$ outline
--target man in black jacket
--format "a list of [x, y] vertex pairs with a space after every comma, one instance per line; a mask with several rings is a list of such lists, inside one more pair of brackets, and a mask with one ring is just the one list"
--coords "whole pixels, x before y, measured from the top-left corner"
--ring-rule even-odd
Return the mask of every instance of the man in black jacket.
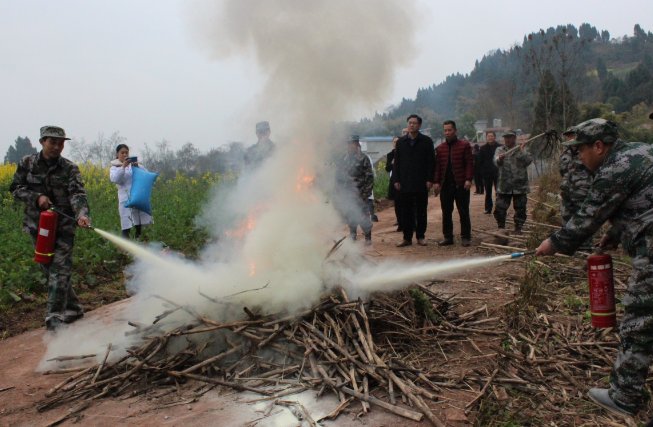
[[403, 240], [397, 247], [411, 246], [413, 233], [415, 233], [418, 244], [424, 246], [427, 221], [428, 192], [433, 187], [435, 160], [434, 142], [429, 137], [419, 132], [422, 122], [422, 118], [415, 114], [411, 114], [407, 119], [408, 134], [398, 140], [395, 152], [393, 171], [394, 187], [399, 193], [401, 208], [401, 221], [400, 225], [403, 231]]
[[399, 192], [395, 190], [394, 183], [394, 176], [392, 172], [394, 163], [395, 154], [397, 143], [400, 137], [395, 136], [392, 142], [393, 146], [393, 150], [386, 154], [386, 162], [385, 169], [389, 174], [388, 200], [393, 200], [394, 208], [397, 224], [397, 231], [399, 232], [403, 231], [401, 227], [401, 213]]
[[501, 145], [496, 142], [496, 135], [494, 131], [488, 131], [486, 134], [486, 144], [480, 148], [479, 161], [479, 165], [483, 176], [483, 180], [485, 187], [485, 214], [491, 214], [493, 207], [492, 188], [496, 190], [498, 175], [498, 169], [493, 160], [496, 149]]

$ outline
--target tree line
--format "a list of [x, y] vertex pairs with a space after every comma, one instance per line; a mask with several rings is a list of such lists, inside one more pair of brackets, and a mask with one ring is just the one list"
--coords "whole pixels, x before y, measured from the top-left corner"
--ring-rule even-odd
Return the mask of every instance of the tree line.
[[[158, 172], [164, 177], [174, 177], [177, 172], [182, 173], [188, 176], [200, 176], [206, 173], [218, 173], [223, 174], [238, 173], [243, 166], [246, 148], [242, 142], [232, 142], [224, 146], [212, 149], [205, 153], [202, 152], [190, 142], [186, 143], [180, 149], [174, 149], [168, 141], [163, 140], [152, 145], [145, 144], [144, 149], [137, 151], [132, 149], [132, 154], [137, 154], [141, 163], [149, 169]], [[116, 148], [119, 144], [127, 143], [126, 138], [121, 136], [119, 132], [115, 132], [110, 135], [99, 134], [95, 140], [88, 143], [85, 139], [68, 141], [64, 157], [79, 163], [89, 163], [109, 167], [110, 162], [116, 158]], [[18, 137], [5, 155], [4, 162], [16, 164], [26, 155], [36, 153], [38, 144], [33, 145], [28, 137]]]
[[504, 125], [534, 133], [553, 128], [560, 130], [587, 118], [596, 112], [615, 120], [630, 133], [653, 143], [653, 135], [649, 129], [635, 129], [643, 121], [639, 114], [653, 105], [653, 33], [644, 31], [639, 24], [635, 25], [632, 36], [612, 38], [607, 30], [599, 30], [587, 22], [577, 28], [570, 24], [541, 30], [524, 36], [522, 43], [505, 50], [492, 51], [476, 62], [472, 71], [465, 75], [458, 73], [446, 77], [444, 81], [418, 90], [414, 99], [405, 98], [389, 110], [353, 124], [360, 135], [398, 133], [404, 127], [405, 116], [416, 112], [424, 118], [426, 123], [436, 125], [431, 134], [436, 137], [440, 136], [439, 124], [445, 119], [456, 118], [464, 125], [461, 134], [474, 135], [474, 129], [469, 126], [477, 120], [484, 119], [491, 123], [493, 118], [502, 118]]

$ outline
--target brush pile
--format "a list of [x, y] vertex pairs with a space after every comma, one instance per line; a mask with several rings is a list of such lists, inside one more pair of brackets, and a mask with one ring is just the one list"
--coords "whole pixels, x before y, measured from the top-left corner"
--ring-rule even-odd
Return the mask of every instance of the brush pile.
[[[351, 301], [343, 290], [324, 299], [310, 310], [291, 316], [260, 316], [245, 307], [246, 319], [228, 323], [219, 322], [198, 315], [194, 322], [162, 334], [156, 331], [158, 320], [173, 311], [182, 310], [192, 313], [192, 307], [177, 306], [169, 300], [170, 309], [157, 318], [153, 326], [135, 325], [140, 333], [148, 336], [139, 347], [130, 348], [124, 357], [108, 364], [110, 345], [101, 363], [86, 367], [51, 389], [37, 408], [41, 411], [66, 403], [74, 402], [81, 411], [92, 401], [104, 397], [130, 397], [146, 393], [159, 395], [178, 391], [181, 383], [193, 381], [206, 386], [199, 394], [217, 386], [256, 393], [270, 400], [312, 389], [318, 393], [331, 392], [338, 397], [340, 404], [324, 418], [334, 419], [348, 406], [358, 405], [363, 414], [373, 405], [418, 422], [425, 417], [436, 426], [444, 425], [431, 411], [428, 403], [437, 401], [436, 393], [441, 390], [419, 366], [426, 359], [431, 362], [438, 340], [478, 330], [464, 326], [476, 313], [458, 316], [450, 308], [450, 304], [425, 288], [420, 287], [390, 295], [377, 295], [369, 302]], [[314, 426], [317, 421], [302, 406], [298, 416]], [[64, 361], [76, 358], [64, 356], [56, 359]]]

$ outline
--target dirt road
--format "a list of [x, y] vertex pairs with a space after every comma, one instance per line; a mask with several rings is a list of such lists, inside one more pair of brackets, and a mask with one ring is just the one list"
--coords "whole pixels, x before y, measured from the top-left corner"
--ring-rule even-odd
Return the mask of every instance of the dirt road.
[[[141, 396], [125, 399], [103, 399], [93, 404], [79, 416], [65, 420], [61, 425], [71, 425], [78, 421], [84, 425], [183, 425], [187, 427], [204, 425], [235, 426], [245, 425], [270, 426], [297, 425], [297, 421], [287, 410], [277, 406], [268, 412], [269, 402], [253, 402], [261, 396], [234, 392], [217, 388], [198, 399], [184, 400], [178, 396]], [[67, 375], [43, 375], [34, 371], [44, 354], [48, 334], [41, 328], [0, 342], [0, 425], [50, 425], [66, 415], [71, 406], [60, 407], [43, 413], [36, 412], [36, 404], [49, 389], [65, 379]], [[431, 197], [428, 216], [427, 246], [394, 247], [401, 239], [401, 233], [395, 232], [394, 213], [391, 208], [377, 213], [381, 221], [374, 224], [373, 245], [368, 251], [370, 257], [430, 260], [489, 255], [488, 251], [477, 246], [483, 240], [488, 241], [493, 238], [475, 233], [472, 247], [463, 248], [457, 235], [456, 245], [442, 248], [435, 243], [441, 239], [441, 216], [438, 199]], [[471, 271], [430, 285], [433, 291], [448, 296], [454, 295], [460, 304], [456, 309], [462, 312], [486, 305], [486, 318], [491, 318], [497, 309], [512, 299], [517, 285], [514, 279], [522, 275], [523, 267], [518, 262], [499, 268], [495, 267]], [[500, 338], [474, 337], [473, 341], [452, 348], [448, 345], [446, 353], [440, 349], [433, 349], [433, 359], [462, 376], [472, 370], [483, 371], [486, 363], [494, 354], [489, 348]], [[474, 413], [465, 415], [464, 406], [478, 396], [478, 388], [445, 393], [433, 411], [450, 425], [469, 425]], [[335, 422], [325, 422], [325, 425], [352, 426], [417, 425], [374, 407], [371, 413], [362, 417], [357, 417], [359, 409], [352, 406], [350, 412], [341, 414]], [[292, 396], [287, 400], [300, 400], [309, 408], [314, 418], [330, 412], [338, 403], [333, 397], [322, 397], [316, 401], [313, 392], [307, 392], [300, 396]], [[483, 213], [483, 195], [473, 195], [471, 204], [472, 224], [475, 229], [492, 230], [496, 228], [492, 217]], [[110, 317], [122, 303], [105, 306], [88, 314], [82, 322]], [[458, 233], [457, 212], [454, 212], [455, 233]]]

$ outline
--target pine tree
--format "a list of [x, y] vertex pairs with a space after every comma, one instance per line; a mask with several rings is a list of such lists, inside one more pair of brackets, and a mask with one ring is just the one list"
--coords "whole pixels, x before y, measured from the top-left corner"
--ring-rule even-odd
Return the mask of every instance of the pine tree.
[[5, 164], [10, 163], [18, 163], [24, 156], [37, 153], [37, 151], [31, 143], [28, 137], [17, 137], [14, 146], [10, 146], [5, 156], [4, 161]]

